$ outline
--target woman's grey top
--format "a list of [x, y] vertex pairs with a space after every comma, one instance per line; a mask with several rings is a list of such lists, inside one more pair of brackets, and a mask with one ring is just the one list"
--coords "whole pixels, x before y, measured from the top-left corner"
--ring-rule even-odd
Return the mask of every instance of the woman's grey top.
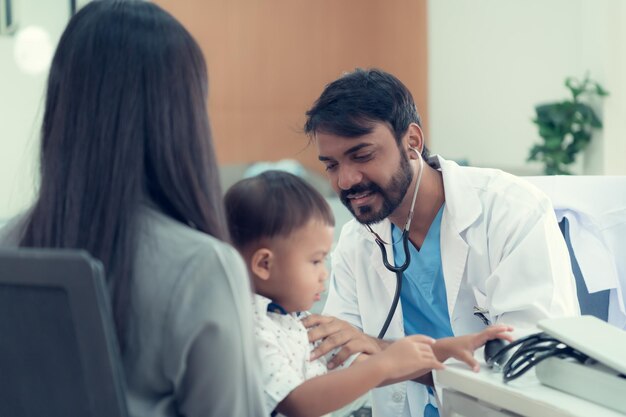
[[[247, 271], [238, 253], [230, 246], [206, 234], [197, 231], [151, 209], [141, 208], [138, 220], [138, 243], [132, 287], [127, 348], [122, 358], [126, 377], [128, 405], [131, 417], [210, 416], [266, 416], [260, 382], [260, 369], [252, 328], [251, 293]], [[15, 246], [19, 240], [19, 221], [13, 221], [0, 231], [0, 246]]]

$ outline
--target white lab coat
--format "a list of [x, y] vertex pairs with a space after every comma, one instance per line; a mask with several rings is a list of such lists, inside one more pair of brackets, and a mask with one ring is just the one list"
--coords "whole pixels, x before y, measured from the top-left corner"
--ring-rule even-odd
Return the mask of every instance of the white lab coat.
[[[498, 170], [464, 167], [435, 156], [433, 162], [439, 165], [443, 174], [445, 201], [440, 233], [442, 265], [451, 324], [456, 336], [482, 330], [486, 326], [472, 313], [475, 306], [488, 310], [488, 316], [492, 323], [499, 322], [513, 325], [519, 330], [532, 328], [542, 318], [579, 315], [575, 284], [568, 252], [549, 199], [535, 188], [515, 177]], [[330, 288], [324, 314], [337, 316], [373, 336], [377, 335], [385, 319], [395, 291], [396, 277], [382, 265], [380, 250], [365, 227], [352, 220], [344, 226], [337, 246], [332, 255]], [[378, 416], [421, 416], [427, 396], [425, 387], [411, 381], [373, 390], [373, 412]], [[402, 309], [400, 303], [384, 339], [396, 339], [404, 336]], [[374, 226], [375, 231], [386, 241], [390, 241], [391, 228], [388, 220]], [[389, 259], [393, 258], [391, 249], [387, 246]]]
[[551, 200], [558, 220], [568, 218], [569, 225], [570, 241], [588, 291], [592, 293], [610, 289], [608, 322], [619, 328], [626, 329], [626, 176], [543, 176], [523, 178], [544, 191]]

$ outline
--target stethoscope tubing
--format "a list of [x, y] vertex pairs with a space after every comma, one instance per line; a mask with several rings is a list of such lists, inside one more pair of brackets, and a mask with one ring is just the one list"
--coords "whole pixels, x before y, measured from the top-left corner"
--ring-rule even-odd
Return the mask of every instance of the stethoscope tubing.
[[397, 308], [397, 304], [398, 304], [401, 292], [402, 284], [403, 271], [397, 271], [396, 274], [396, 289], [394, 295], [394, 297], [385, 321], [377, 337], [379, 339], [383, 339], [387, 331], [393, 317]]
[[418, 151], [418, 157], [420, 162], [419, 167], [419, 171], [410, 209], [404, 229], [402, 233], [403, 248], [405, 257], [403, 264], [399, 266], [392, 265], [389, 261], [384, 241], [368, 225], [367, 227], [374, 236], [376, 244], [380, 248], [383, 263], [386, 269], [396, 274], [396, 288], [390, 308], [384, 323], [377, 337], [382, 340], [386, 333], [397, 308], [401, 292], [402, 284], [403, 274], [408, 268], [410, 264], [409, 231], [414, 212], [414, 208], [419, 187], [421, 183], [423, 168], [423, 160]]

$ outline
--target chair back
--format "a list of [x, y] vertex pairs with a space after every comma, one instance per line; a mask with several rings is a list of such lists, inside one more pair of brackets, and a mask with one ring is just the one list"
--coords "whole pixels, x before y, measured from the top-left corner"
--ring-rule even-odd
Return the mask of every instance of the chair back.
[[71, 416], [92, 417], [127, 417], [124, 382], [102, 265], [83, 251], [17, 249], [4, 250], [0, 251], [0, 416], [23, 417], [67, 417]]

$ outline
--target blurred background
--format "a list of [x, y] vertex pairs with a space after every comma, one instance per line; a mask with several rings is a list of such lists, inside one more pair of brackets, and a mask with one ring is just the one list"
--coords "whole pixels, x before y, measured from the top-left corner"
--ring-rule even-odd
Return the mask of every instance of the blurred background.
[[[533, 121], [535, 105], [566, 98], [565, 77], [583, 77], [587, 72], [611, 93], [606, 99], [592, 104], [604, 123], [604, 129], [596, 131], [589, 147], [579, 155], [571, 170], [578, 174], [626, 174], [626, 3], [620, 0], [351, 0], [157, 0], [159, 4], [179, 19], [194, 35], [204, 51], [208, 63], [210, 84], [210, 112], [218, 159], [223, 168], [223, 183], [225, 187], [241, 177], [256, 162], [271, 163], [284, 159], [297, 162], [309, 178], [320, 180], [323, 169], [302, 130], [305, 113], [328, 82], [357, 67], [379, 67], [396, 75], [411, 89], [424, 122], [428, 144], [433, 152], [475, 166], [497, 167], [521, 176], [542, 174], [542, 164], [526, 161], [530, 147], [540, 139]], [[38, 143], [47, 70], [53, 50], [72, 10], [82, 7], [88, 0], [0, 0], [0, 218], [5, 220], [28, 206], [36, 188]], [[324, 193], [324, 181], [317, 182]]]

